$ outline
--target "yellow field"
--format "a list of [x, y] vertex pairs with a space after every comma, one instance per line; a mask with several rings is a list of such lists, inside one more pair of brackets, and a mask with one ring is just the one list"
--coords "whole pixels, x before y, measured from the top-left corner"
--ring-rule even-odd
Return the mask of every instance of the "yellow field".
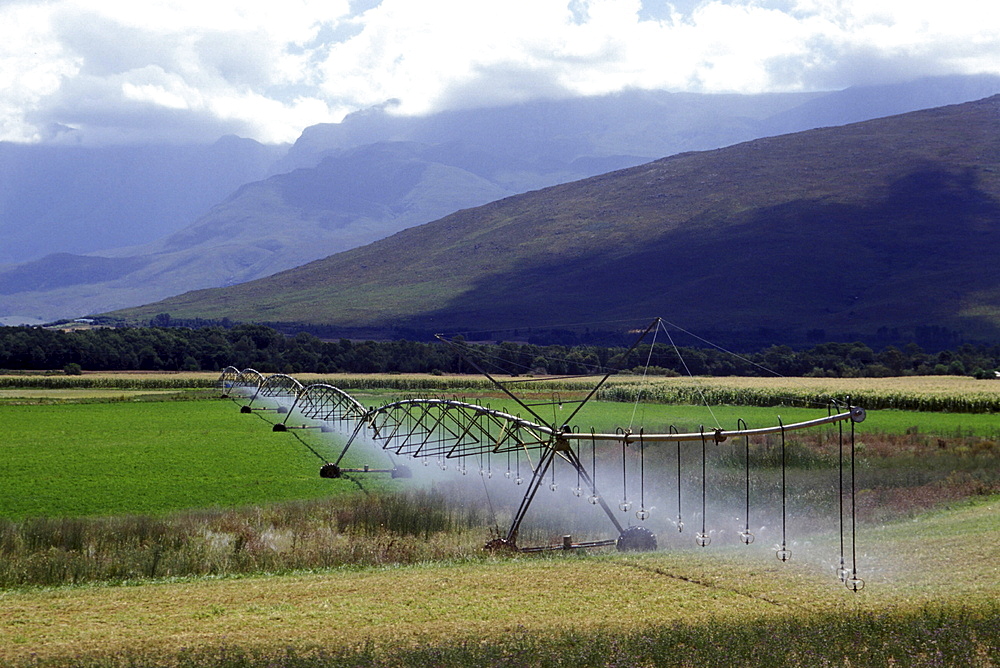
[[1000, 596], [1000, 542], [986, 538], [997, 531], [997, 497], [950, 512], [937, 512], [909, 522], [864, 531], [858, 562], [867, 587], [859, 593], [850, 592], [835, 578], [829, 556], [835, 552], [831, 536], [797, 545], [792, 562], [778, 563], [769, 545], [726, 546], [627, 556], [612, 551], [581, 557], [577, 554], [516, 558], [285, 576], [269, 576], [123, 586], [100, 586], [0, 593], [0, 661], [124, 651], [132, 647], [163, 650], [167, 655], [183, 647], [239, 646], [243, 648], [342, 647], [369, 641], [381, 645], [497, 638], [516, 629], [545, 634], [602, 629], [637, 633], [649, 626], [676, 623], [695, 625], [830, 612], [903, 610], [940, 602], [982, 605]]
[[0, 399], [33, 399], [76, 400], [95, 399], [99, 400], [120, 398], [137, 394], [148, 395], [164, 395], [177, 394], [177, 390], [131, 390], [112, 388], [69, 388], [51, 389], [17, 388], [15, 389], [0, 389]]
[[[961, 394], [992, 397], [1000, 397], [1000, 380], [978, 380], [968, 376], [906, 376], [882, 378], [743, 377], [642, 377], [634, 375], [620, 375], [609, 378], [608, 383], [649, 383], [655, 385], [689, 387], [693, 386], [762, 389], [787, 389], [795, 391], [825, 393], [841, 396], [860, 391], [893, 392], [920, 395], [952, 395]], [[326, 374], [298, 373], [293, 376], [304, 384], [324, 382], [349, 386], [361, 380], [401, 380], [439, 382], [483, 381], [483, 377], [477, 374], [460, 375], [404, 374]], [[121, 379], [134, 379], [138, 378], [181, 380], [213, 381], [219, 378], [221, 372], [85, 372], [84, 378]], [[596, 376], [591, 380], [577, 378], [574, 382], [584, 386], [595, 383], [600, 377]], [[553, 382], [559, 382], [559, 377], [552, 377]], [[505, 377], [500, 380], [512, 380]]]
[[[822, 378], [800, 377], [757, 378], [749, 377], [707, 377], [654, 379], [650, 382], [667, 385], [717, 387], [744, 389], [766, 389], [779, 390], [786, 389], [798, 392], [824, 393], [839, 396], [860, 392], [887, 392], [918, 395], [966, 395], [990, 397], [1000, 397], [1000, 380], [979, 380], [966, 376], [903, 376], [884, 378]], [[636, 377], [620, 377], [611, 379], [615, 382], [636, 382]]]

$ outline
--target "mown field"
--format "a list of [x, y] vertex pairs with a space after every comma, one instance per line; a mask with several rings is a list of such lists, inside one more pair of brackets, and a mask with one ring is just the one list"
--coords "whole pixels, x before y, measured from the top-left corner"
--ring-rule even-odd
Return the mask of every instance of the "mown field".
[[1000, 548], [995, 540], [997, 496], [921, 516], [918, 521], [866, 528], [864, 564], [867, 587], [857, 594], [846, 590], [815, 554], [823, 550], [819, 541], [792, 562], [778, 563], [767, 548], [728, 547], [626, 556], [613, 553], [510, 558], [483, 557], [394, 567], [333, 569], [322, 572], [108, 586], [9, 591], [0, 595], [5, 615], [0, 631], [0, 655], [10, 665], [136, 666], [535, 665], [821, 666], [995, 666], [999, 660], [998, 599]]
[[[753, 473], [756, 542], [746, 547], [735, 538], [737, 511], [707, 549], [694, 546], [690, 527], [680, 534], [670, 523], [669, 456], [649, 454], [648, 498], [656, 498], [660, 551], [625, 555], [609, 549], [512, 557], [490, 556], [479, 549], [494, 525], [506, 526], [509, 500], [496, 493], [484, 501], [477, 465], [488, 467], [500, 487], [507, 461], [476, 462], [466, 477], [453, 470], [401, 481], [380, 473], [327, 481], [317, 476], [318, 465], [337, 454], [342, 436], [271, 432], [272, 415], [243, 415], [232, 401], [207, 398], [214, 377], [203, 374], [166, 388], [130, 374], [103, 387], [3, 387], [0, 408], [5, 489], [0, 499], [0, 664], [15, 666], [123, 666], [532, 665], [998, 665], [1000, 641], [1000, 452], [994, 415], [875, 410], [859, 428], [857, 566], [867, 586], [852, 593], [836, 578], [840, 534], [837, 529], [835, 430], [826, 430], [790, 443], [790, 562], [775, 559], [777, 490], [773, 445], [760, 444], [761, 467]], [[580, 415], [591, 426], [734, 423], [773, 424], [774, 408], [641, 403], [600, 402]], [[555, 543], [567, 526], [582, 538], [608, 529], [576, 518], [576, 506], [546, 500], [569, 498], [574, 479], [560, 474], [560, 490], [543, 498], [524, 539]], [[709, 465], [720, 510], [741, 500], [741, 455], [737, 447], [719, 447]], [[364, 401], [374, 404], [394, 397], [409, 377], [355, 382]], [[697, 486], [684, 488], [689, 527], [698, 519]], [[819, 410], [782, 405], [781, 418], [789, 422]], [[461, 392], [502, 407], [502, 400], [477, 386]], [[349, 466], [375, 463], [373, 452], [352, 451]], [[621, 494], [602, 469], [609, 497]], [[958, 393], [957, 384], [926, 392]]]

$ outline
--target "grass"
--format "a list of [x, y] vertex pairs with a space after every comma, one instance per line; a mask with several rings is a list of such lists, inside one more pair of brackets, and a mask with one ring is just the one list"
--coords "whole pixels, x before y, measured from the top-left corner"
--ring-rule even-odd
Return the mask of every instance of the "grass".
[[555, 665], [559, 660], [577, 665], [646, 665], [649, 661], [674, 665], [841, 665], [848, 656], [852, 665], [994, 665], [1000, 658], [998, 541], [973, 539], [997, 529], [997, 496], [919, 517], [920, 532], [910, 522], [866, 529], [862, 572], [868, 584], [858, 595], [841, 587], [818, 555], [829, 549], [833, 537], [818, 536], [789, 563], [777, 562], [767, 545], [718, 547], [676, 553], [567, 555], [447, 562], [390, 568], [337, 570], [295, 575], [153, 583], [127, 587], [76, 587], [0, 594], [6, 621], [0, 628], [0, 657], [11, 664], [41, 659], [60, 665], [122, 666], [127, 665], [248, 666], [297, 665]]
[[[359, 665], [754, 665], [954, 665], [993, 666], [1000, 663], [1000, 541], [998, 482], [1000, 450], [977, 415], [960, 416], [985, 431], [929, 435], [953, 429], [946, 414], [901, 413], [892, 433], [882, 433], [884, 411], [874, 412], [860, 427], [858, 570], [868, 585], [858, 595], [846, 590], [833, 574], [837, 563], [835, 432], [827, 429], [789, 441], [791, 562], [774, 559], [775, 526], [760, 514], [779, 503], [775, 442], [754, 443], [753, 518], [769, 525], [748, 548], [723, 531], [703, 550], [690, 540], [697, 518], [698, 476], [684, 478], [690, 530], [681, 535], [669, 528], [670, 504], [656, 500], [660, 552], [625, 555], [607, 550], [499, 558], [479, 550], [491, 521], [478, 476], [441, 475], [466, 483], [390, 493], [401, 484], [381, 474], [356, 483], [318, 479], [315, 434], [274, 434], [267, 422], [222, 401], [126, 402], [52, 405], [0, 405], [5, 434], [0, 472], [13, 493], [0, 496], [11, 519], [0, 521], [0, 664], [13, 666], [248, 668]], [[583, 538], [592, 527], [558, 502], [575, 482], [561, 474], [559, 494], [542, 490], [523, 537], [528, 545], [549, 542], [567, 528]], [[709, 453], [714, 500], [739, 506], [742, 478], [740, 443], [726, 443]], [[636, 410], [641, 424], [701, 421], [692, 407], [642, 403]], [[580, 417], [599, 425], [629, 424], [633, 405], [601, 402]], [[715, 408], [719, 421], [768, 419], [774, 408]], [[607, 456], [598, 473], [607, 496], [616, 498], [615, 457]], [[670, 499], [669, 475], [649, 480], [646, 497]], [[645, 464], [656, 472], [673, 462], [667, 450], [650, 452]], [[29, 509], [32, 495], [60, 502], [41, 514]], [[508, 500], [495, 496], [501, 526], [509, 519]], [[693, 450], [685, 452], [685, 471], [698, 463]], [[712, 521], [735, 522], [712, 507]], [[911, 421], [928, 417], [927, 434]], [[366, 402], [388, 397], [369, 389]], [[797, 409], [780, 409], [787, 422]]]
[[19, 518], [34, 516], [80, 516], [125, 513], [159, 513], [194, 508], [227, 507], [330, 496], [332, 490], [354, 488], [349, 482], [321, 480], [317, 474], [322, 459], [287, 434], [271, 434], [269, 425], [252, 415], [241, 415], [232, 403], [219, 401], [159, 402], [0, 406], [0, 419], [5, 431], [0, 450], [0, 475], [5, 479], [5, 493], [0, 496], [0, 517]]
[[163, 516], [123, 515], [95, 518], [39, 517], [18, 521], [0, 520], [0, 589], [33, 586], [54, 586], [85, 583], [120, 583], [161, 578], [230, 575], [350, 566], [354, 567], [411, 563], [479, 553], [483, 540], [484, 513], [478, 508], [464, 508], [450, 504], [442, 494], [416, 490], [396, 495], [343, 495], [327, 500], [288, 502], [239, 509], [190, 511]]

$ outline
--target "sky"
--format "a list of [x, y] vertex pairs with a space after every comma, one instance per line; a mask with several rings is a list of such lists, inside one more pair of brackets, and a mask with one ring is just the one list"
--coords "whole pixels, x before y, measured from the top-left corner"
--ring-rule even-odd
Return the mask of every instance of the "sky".
[[377, 106], [403, 115], [522, 102], [530, 99], [602, 94], [633, 88], [708, 93], [839, 90], [850, 86], [900, 82], [928, 75], [1000, 73], [1000, 3], [976, 0], [579, 0], [39, 0], [0, 0], [0, 141], [96, 145], [123, 143], [209, 141], [229, 133], [268, 143], [293, 142], [308, 125], [340, 121], [347, 113]]

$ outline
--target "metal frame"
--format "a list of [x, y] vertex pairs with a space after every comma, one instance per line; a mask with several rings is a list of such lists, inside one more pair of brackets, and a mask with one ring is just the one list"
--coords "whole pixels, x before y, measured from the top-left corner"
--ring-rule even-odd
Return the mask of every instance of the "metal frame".
[[[679, 468], [682, 442], [722, 442], [730, 438], [769, 435], [845, 422], [858, 423], [866, 419], [865, 409], [854, 405], [822, 418], [749, 430], [741, 419], [737, 429], [680, 433], [672, 427], [667, 433], [638, 433], [622, 429], [614, 433], [577, 432], [568, 424], [616, 370], [607, 371], [582, 400], [526, 403], [508, 386], [526, 381], [499, 381], [467, 354], [465, 347], [438, 335], [439, 339], [453, 346], [461, 356], [529, 414], [533, 419], [454, 399], [422, 398], [405, 399], [368, 409], [348, 393], [331, 385], [317, 384], [304, 387], [292, 377], [280, 373], [266, 378], [250, 368], [235, 375], [235, 367], [225, 368], [218, 385], [252, 397], [241, 411], [262, 410], [251, 406], [258, 396], [291, 400], [285, 418], [273, 426], [274, 432], [295, 428], [310, 428], [316, 425], [288, 426], [288, 419], [295, 410], [305, 419], [319, 421], [323, 429], [330, 421], [353, 425], [353, 430], [337, 459], [321, 468], [322, 477], [341, 477], [341, 460], [363, 432], [392, 457], [462, 459], [487, 454], [541, 451], [529, 483], [505, 535], [489, 542], [486, 547], [530, 551], [616, 544], [622, 549], [623, 540], [637, 527], [624, 528], [595, 486], [595, 479], [573, 449], [573, 443], [586, 440], [622, 443], [623, 448], [629, 444], [677, 443]], [[557, 456], [569, 464], [592, 492], [591, 500], [601, 508], [620, 535], [618, 539], [552, 547], [518, 548], [517, 537], [522, 523], [546, 475]], [[577, 403], [575, 408], [559, 425], [546, 421], [534, 408], [555, 403]], [[622, 358], [626, 358], [661, 321], [657, 318], [640, 334]], [[354, 472], [391, 472], [394, 477], [404, 477], [403, 468], [377, 469], [365, 467]]]

